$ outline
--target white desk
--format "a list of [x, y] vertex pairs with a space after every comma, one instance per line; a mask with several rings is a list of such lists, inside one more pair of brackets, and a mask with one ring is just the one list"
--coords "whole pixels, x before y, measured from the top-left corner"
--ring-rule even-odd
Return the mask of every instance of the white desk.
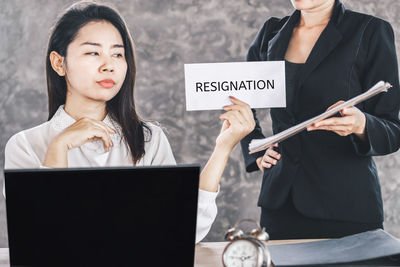
[[0, 267], [9, 267], [9, 257], [8, 248], [0, 248]]
[[[223, 267], [222, 262], [222, 253], [224, 249], [228, 242], [202, 242], [197, 244], [195, 250], [195, 267]], [[318, 241], [316, 240], [274, 240], [267, 243], [270, 245], [287, 244], [294, 243], [307, 242]]]

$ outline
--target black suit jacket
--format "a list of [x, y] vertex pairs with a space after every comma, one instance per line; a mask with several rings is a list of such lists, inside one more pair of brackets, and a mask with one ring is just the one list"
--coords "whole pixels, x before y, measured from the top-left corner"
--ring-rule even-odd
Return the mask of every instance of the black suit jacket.
[[[359, 94], [368, 89], [381, 79], [394, 85], [387, 93], [382, 93], [356, 106], [366, 115], [367, 142], [362, 142], [354, 135], [343, 137], [329, 131], [304, 131], [280, 143], [277, 150], [282, 156], [277, 165], [264, 171], [262, 185], [258, 205], [270, 209], [278, 209], [291, 193], [296, 209], [305, 215], [316, 218], [358, 222], [383, 222], [383, 213], [381, 193], [376, 167], [371, 156], [390, 154], [400, 148], [400, 122], [399, 118], [400, 96], [398, 70], [393, 31], [389, 23], [379, 18], [346, 10], [340, 1], [336, 1], [330, 21], [321, 34], [299, 74], [297, 85], [293, 88], [287, 88], [287, 102], [291, 104], [285, 108], [275, 108], [270, 110], [274, 135], [275, 134], [323, 112], [330, 106], [340, 100], [346, 100]], [[247, 61], [260, 61], [283, 60], [293, 31], [300, 18], [300, 12], [296, 10], [292, 15], [281, 19], [271, 18], [265, 22], [249, 50], [247, 57]], [[253, 139], [264, 138], [254, 110], [256, 129], [241, 141], [241, 145], [247, 172], [258, 170], [256, 161], [264, 152], [248, 155], [248, 144]]]

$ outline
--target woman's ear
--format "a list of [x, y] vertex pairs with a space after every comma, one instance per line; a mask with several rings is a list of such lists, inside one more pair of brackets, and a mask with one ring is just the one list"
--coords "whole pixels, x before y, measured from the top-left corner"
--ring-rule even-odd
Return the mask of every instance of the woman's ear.
[[53, 51], [52, 51], [49, 56], [49, 57], [53, 70], [58, 73], [59, 76], [65, 76], [65, 70], [64, 61], [64, 57], [58, 54], [57, 52]]

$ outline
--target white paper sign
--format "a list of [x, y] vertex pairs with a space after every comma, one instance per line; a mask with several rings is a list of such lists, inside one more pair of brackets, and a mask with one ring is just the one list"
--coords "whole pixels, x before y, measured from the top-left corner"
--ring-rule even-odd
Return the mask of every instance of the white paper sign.
[[246, 62], [224, 63], [215, 63], [185, 64], [185, 76], [186, 108], [188, 111], [201, 110], [211, 110], [222, 109], [223, 106], [232, 104], [228, 96], [233, 96], [247, 103], [253, 108], [265, 108], [286, 107], [285, 65], [284, 61], [264, 61], [262, 62]]

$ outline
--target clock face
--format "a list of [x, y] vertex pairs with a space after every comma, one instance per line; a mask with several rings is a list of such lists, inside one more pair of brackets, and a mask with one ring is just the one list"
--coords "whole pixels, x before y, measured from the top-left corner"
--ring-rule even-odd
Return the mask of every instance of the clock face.
[[223, 259], [225, 266], [230, 267], [257, 267], [258, 259], [258, 250], [257, 246], [250, 241], [246, 240], [237, 240], [229, 244], [224, 253]]

